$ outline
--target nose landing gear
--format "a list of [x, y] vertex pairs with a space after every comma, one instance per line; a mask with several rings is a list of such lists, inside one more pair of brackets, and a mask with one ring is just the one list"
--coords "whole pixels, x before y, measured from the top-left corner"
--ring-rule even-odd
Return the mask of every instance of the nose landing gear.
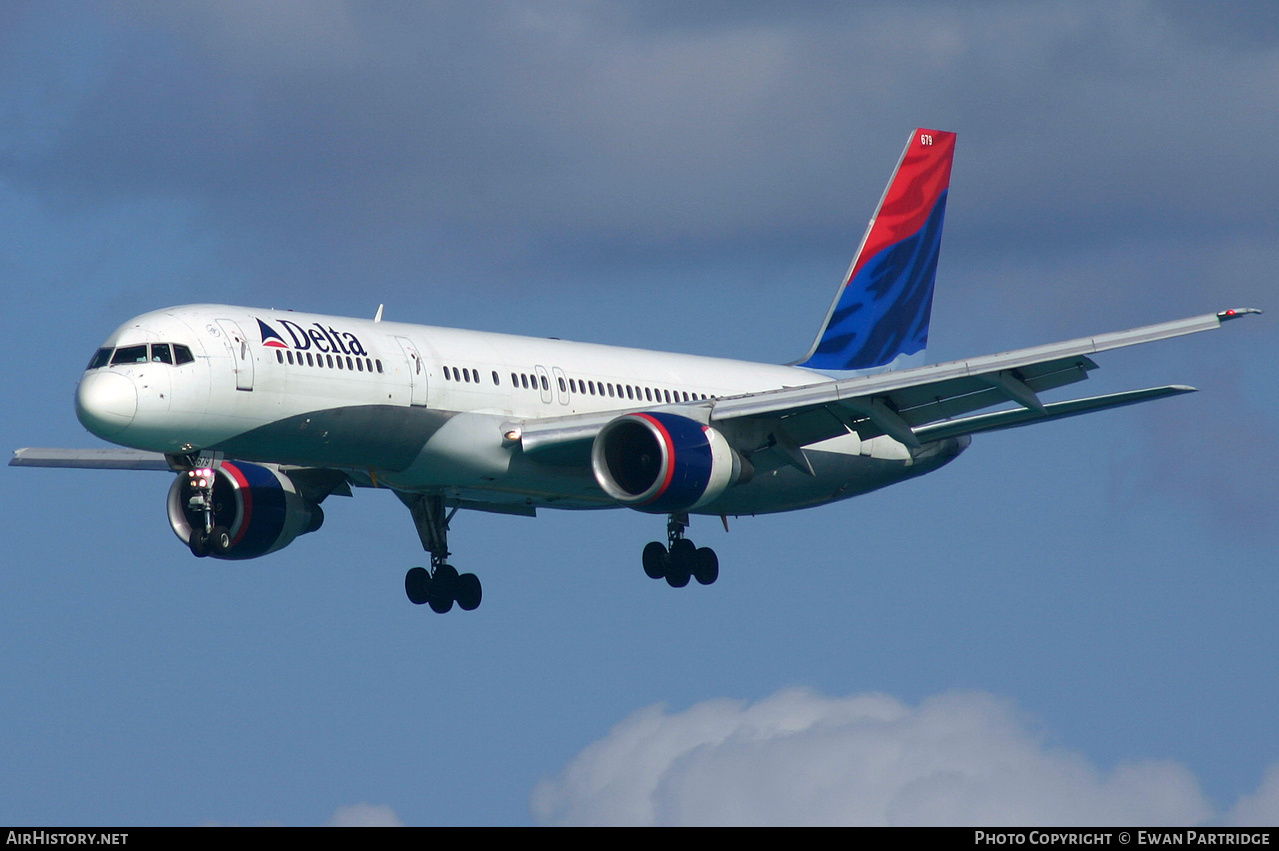
[[206, 466], [188, 470], [186, 474], [189, 495], [187, 499], [187, 516], [198, 520], [192, 523], [188, 544], [193, 555], [202, 558], [212, 555], [222, 557], [231, 549], [232, 541], [229, 529], [225, 526], [215, 524], [216, 514], [214, 500], [214, 469]]

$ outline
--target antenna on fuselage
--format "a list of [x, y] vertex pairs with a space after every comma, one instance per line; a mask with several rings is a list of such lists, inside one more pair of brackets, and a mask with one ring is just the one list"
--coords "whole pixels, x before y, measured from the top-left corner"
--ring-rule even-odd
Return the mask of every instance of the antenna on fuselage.
[[384, 304], [381, 304], [380, 303], [373, 320], [376, 323], [381, 322], [383, 314]]

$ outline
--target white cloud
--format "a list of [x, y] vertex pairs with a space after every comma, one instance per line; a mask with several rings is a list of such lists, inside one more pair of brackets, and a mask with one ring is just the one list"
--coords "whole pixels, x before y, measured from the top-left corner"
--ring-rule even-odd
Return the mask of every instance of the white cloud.
[[1009, 703], [983, 693], [953, 692], [929, 698], [914, 707], [881, 693], [832, 698], [804, 690], [785, 690], [754, 704], [725, 700], [708, 701], [674, 714], [657, 705], [639, 710], [579, 754], [562, 772], [537, 784], [530, 803], [536, 820], [545, 824], [946, 824], [1065, 825], [1200, 824], [1219, 817], [1232, 822], [1272, 823], [1279, 813], [1279, 764], [1272, 768], [1257, 793], [1243, 798], [1224, 818], [1217, 815], [1188, 768], [1168, 759], [1126, 762], [1104, 772], [1079, 753], [1055, 746]]
[[396, 814], [389, 806], [363, 803], [339, 807], [324, 825], [331, 827], [403, 827], [402, 823]]
[[1233, 808], [1226, 814], [1225, 823], [1231, 826], [1273, 826], [1279, 823], [1279, 763], [1274, 763], [1268, 768], [1258, 789], [1253, 793], [1242, 796]]

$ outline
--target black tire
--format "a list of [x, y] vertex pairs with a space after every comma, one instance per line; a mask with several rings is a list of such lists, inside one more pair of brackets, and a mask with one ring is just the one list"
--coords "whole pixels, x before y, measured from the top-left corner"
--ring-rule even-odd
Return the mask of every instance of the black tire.
[[209, 534], [208, 546], [210, 554], [216, 556], [225, 556], [231, 549], [232, 540], [228, 528], [223, 526], [215, 526]]
[[697, 548], [693, 575], [701, 585], [709, 585], [715, 582], [719, 574], [719, 565], [717, 556], [713, 549], [707, 547]]
[[672, 543], [669, 556], [669, 565], [665, 579], [670, 586], [678, 588], [685, 587], [690, 580], [693, 570], [696, 565], [696, 547], [690, 540], [681, 538]]
[[431, 581], [428, 603], [433, 611], [439, 614], [444, 614], [451, 610], [455, 601], [455, 592], [458, 579], [458, 574], [455, 568], [447, 564], [443, 564], [437, 567]]
[[193, 555], [198, 558], [206, 558], [209, 554], [209, 537], [203, 530], [193, 529], [189, 538], [188, 545]]
[[428, 571], [424, 568], [419, 566], [410, 569], [405, 575], [405, 589], [408, 599], [415, 605], [422, 605], [428, 602], [430, 590], [430, 579]]
[[480, 605], [482, 598], [482, 587], [480, 581], [474, 573], [466, 573], [459, 576], [455, 584], [455, 596], [458, 606], [465, 611], [473, 611]]
[[654, 541], [647, 544], [643, 550], [642, 559], [644, 571], [650, 579], [660, 579], [666, 576], [669, 560], [666, 546], [659, 542]]

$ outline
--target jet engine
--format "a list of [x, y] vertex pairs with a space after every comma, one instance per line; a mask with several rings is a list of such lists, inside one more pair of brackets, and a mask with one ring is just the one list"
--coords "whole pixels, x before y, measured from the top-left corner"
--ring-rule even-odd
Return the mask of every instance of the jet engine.
[[683, 416], [666, 412], [636, 412], [623, 415], [608, 423], [595, 438], [592, 449], [592, 468], [598, 484], [608, 495], [626, 506], [650, 513], [671, 513], [691, 510], [711, 502], [732, 485], [749, 479], [751, 467], [729, 445], [725, 437], [713, 428]]
[[281, 549], [300, 535], [318, 530], [323, 522], [323, 513], [319, 505], [302, 496], [291, 479], [273, 465], [223, 462], [219, 467], [191, 470], [180, 474], [169, 490], [167, 504], [168, 517], [175, 534], [198, 556], [208, 555], [224, 559], [250, 559]]

